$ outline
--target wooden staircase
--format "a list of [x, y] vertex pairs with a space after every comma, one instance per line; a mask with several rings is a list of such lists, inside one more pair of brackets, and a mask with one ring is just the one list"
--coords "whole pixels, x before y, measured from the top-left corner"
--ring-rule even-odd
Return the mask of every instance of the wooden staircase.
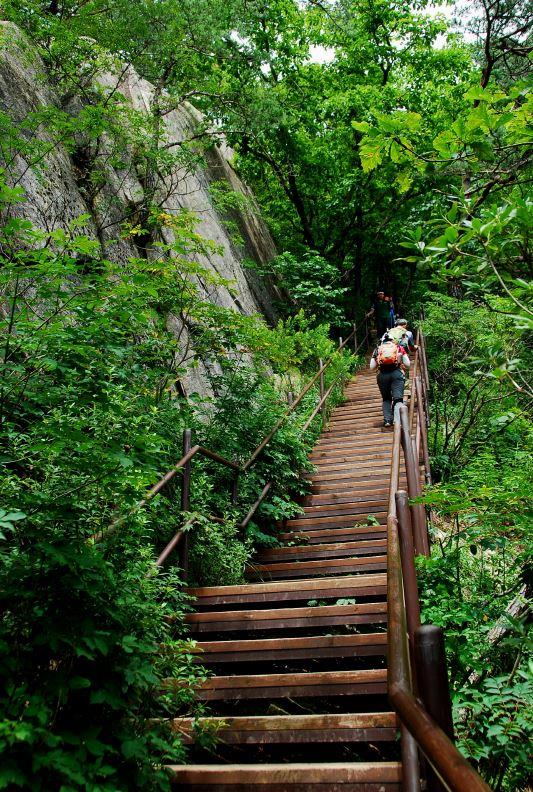
[[[199, 660], [214, 673], [197, 693], [213, 714], [195, 724], [188, 718], [176, 718], [173, 724], [191, 746], [191, 764], [171, 766], [173, 783], [183, 790], [247, 790], [303, 792], [309, 790], [353, 792], [385, 792], [401, 788], [401, 767], [397, 717], [388, 704], [386, 661], [387, 520], [392, 432], [382, 428], [381, 401], [373, 373], [360, 372], [347, 386], [344, 405], [337, 407], [310, 457], [317, 470], [310, 476], [311, 492], [303, 501], [304, 514], [287, 522], [282, 547], [262, 550], [247, 569], [248, 584], [190, 589], [197, 600], [196, 611], [187, 617], [193, 635], [198, 641]], [[198, 726], [216, 730], [218, 739], [211, 753], [195, 744]], [[399, 485], [406, 486], [402, 471]]]

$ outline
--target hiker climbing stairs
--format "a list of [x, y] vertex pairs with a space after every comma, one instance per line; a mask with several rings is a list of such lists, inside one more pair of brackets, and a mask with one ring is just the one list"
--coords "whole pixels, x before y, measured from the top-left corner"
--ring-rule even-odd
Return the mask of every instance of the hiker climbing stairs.
[[[306, 790], [385, 791], [401, 789], [401, 766], [397, 717], [388, 703], [386, 658], [387, 642], [387, 519], [393, 434], [382, 426], [381, 401], [374, 374], [366, 370], [357, 374], [346, 387], [344, 404], [335, 408], [310, 457], [316, 469], [310, 476], [310, 491], [302, 503], [303, 513], [287, 522], [280, 536], [283, 546], [261, 550], [247, 567], [247, 584], [189, 589], [196, 599], [195, 612], [186, 617], [196, 642], [199, 662], [213, 673], [197, 693], [208, 704], [210, 715], [195, 724], [189, 718], [176, 718], [173, 725], [190, 745], [191, 764], [172, 766], [173, 782], [182, 790], [251, 790], [258, 784], [261, 790], [302, 792]], [[194, 743], [201, 726], [217, 731], [217, 743], [211, 752]], [[404, 472], [400, 472], [400, 486], [405, 486]]]

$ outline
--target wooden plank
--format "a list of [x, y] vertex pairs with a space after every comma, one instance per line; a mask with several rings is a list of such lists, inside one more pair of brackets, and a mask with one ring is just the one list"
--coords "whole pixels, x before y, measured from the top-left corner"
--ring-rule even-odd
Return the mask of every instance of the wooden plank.
[[[325, 472], [333, 472], [337, 471], [341, 472], [353, 470], [354, 471], [366, 471], [377, 470], [385, 472], [390, 469], [390, 460], [388, 456], [386, 459], [374, 459], [357, 461], [341, 462], [333, 462], [331, 461], [315, 464], [316, 471], [319, 475]], [[311, 474], [306, 474], [305, 478], [309, 478]]]
[[386, 575], [379, 573], [374, 574], [351, 576], [334, 579], [318, 579], [290, 580], [278, 582], [245, 584], [241, 585], [214, 587], [207, 587], [187, 589], [187, 593], [198, 598], [200, 606], [218, 605], [243, 604], [255, 602], [260, 603], [321, 599], [335, 597], [342, 598], [360, 596], [368, 596], [374, 594], [383, 594], [386, 589]]
[[307, 545], [318, 544], [330, 541], [354, 541], [370, 539], [380, 539], [385, 538], [387, 533], [386, 526], [371, 526], [340, 528], [329, 528], [310, 531], [306, 531], [302, 529], [297, 529], [291, 532], [279, 534], [278, 537], [281, 541], [301, 541]]
[[185, 620], [190, 626], [191, 632], [207, 632], [242, 631], [276, 629], [290, 629], [307, 627], [338, 626], [353, 624], [362, 624], [384, 623], [387, 618], [386, 602], [373, 602], [371, 603], [357, 603], [353, 605], [340, 605], [275, 609], [209, 612], [187, 614]]
[[336, 516], [331, 516], [327, 514], [314, 514], [307, 516], [292, 519], [287, 521], [287, 528], [304, 528], [307, 530], [312, 530], [312, 526], [319, 527], [343, 527], [353, 525], [362, 520], [364, 521], [364, 516], [369, 515], [379, 520], [380, 518], [385, 521], [387, 517], [387, 511], [383, 509], [381, 510], [369, 510], [365, 509], [358, 513], [352, 513]]
[[391, 457], [391, 447], [387, 444], [380, 448], [375, 446], [372, 449], [365, 445], [358, 448], [345, 448], [340, 446], [335, 449], [328, 449], [324, 451], [318, 451], [309, 455], [309, 460], [316, 466], [325, 462], [333, 463], [337, 461], [344, 462], [350, 461], [355, 462], [366, 459], [381, 459], [390, 461]]
[[313, 482], [322, 482], [331, 481], [338, 482], [342, 480], [362, 481], [365, 480], [386, 480], [386, 476], [389, 471], [390, 467], [384, 466], [378, 467], [362, 468], [360, 469], [356, 468], [348, 469], [341, 471], [321, 471], [314, 474], [306, 474], [305, 478]]
[[322, 715], [250, 716], [219, 718], [215, 717], [189, 718], [174, 718], [168, 722], [174, 732], [178, 733], [186, 744], [192, 744], [197, 733], [207, 729], [210, 734], [216, 734], [217, 739], [227, 744], [329, 743], [334, 742], [346, 743], [376, 741], [375, 742], [396, 740], [399, 723], [396, 714], [392, 712], [365, 713]]
[[373, 500], [366, 498], [360, 498], [355, 501], [347, 496], [345, 496], [345, 500], [340, 502], [337, 500], [333, 503], [322, 503], [304, 506], [305, 517], [310, 516], [317, 516], [353, 514], [367, 513], [373, 509], [381, 512], [388, 503], [388, 499], [382, 496]]
[[361, 792], [381, 790], [383, 792], [399, 788], [401, 780], [401, 764], [397, 762], [347, 763], [305, 763], [259, 764], [232, 765], [228, 764], [212, 765], [169, 765], [172, 784], [178, 784], [183, 789], [201, 784], [231, 789], [240, 792], [246, 788], [265, 787], [271, 792], [303, 792], [315, 785], [320, 785], [320, 790], [350, 792], [349, 786]]
[[313, 466], [314, 472], [319, 472], [328, 467], [337, 467], [340, 469], [346, 469], [341, 466], [349, 466], [357, 468], [366, 467], [377, 467], [381, 466], [385, 468], [390, 467], [391, 457], [387, 448], [387, 453], [383, 455], [375, 454], [371, 454], [367, 452], [357, 455], [350, 453], [339, 453], [335, 456], [328, 454], [327, 458], [322, 459], [312, 458], [310, 460]]
[[364, 504], [369, 507], [377, 503], [379, 504], [388, 503], [389, 487], [382, 487], [367, 493], [355, 493], [350, 489], [343, 491], [334, 491], [330, 493], [325, 493], [321, 495], [309, 495], [304, 497], [302, 504], [307, 512], [308, 507], [318, 506], [322, 504], [326, 506], [337, 504]]
[[371, 437], [364, 433], [358, 433], [356, 430], [352, 435], [339, 442], [333, 438], [329, 438], [327, 434], [323, 434], [314, 447], [313, 453], [321, 452], [323, 450], [350, 449], [379, 448], [388, 447], [392, 449], [392, 436], [390, 433], [382, 432], [377, 433]]
[[351, 557], [355, 555], [366, 555], [386, 552], [386, 539], [379, 539], [375, 540], [363, 540], [352, 542], [341, 542], [308, 546], [298, 546], [275, 548], [270, 548], [259, 553], [256, 559], [261, 564], [293, 558], [297, 560], [308, 558], [332, 558]]
[[385, 655], [387, 648], [386, 633], [375, 633], [300, 637], [246, 640], [206, 641], [198, 642], [192, 651], [198, 655], [197, 660], [201, 663], [248, 662], [259, 662], [290, 659], [310, 659], [328, 657], [351, 657]]
[[[388, 487], [390, 482], [390, 475], [377, 476], [368, 477], [364, 479], [358, 478], [348, 478], [340, 480], [319, 480], [311, 482], [311, 494], [323, 494], [331, 492], [356, 492], [354, 493], [372, 492]], [[402, 470], [400, 478], [401, 488], [406, 489], [407, 485], [406, 477]]]
[[330, 559], [315, 561], [287, 562], [281, 562], [277, 564], [259, 564], [247, 567], [247, 572], [250, 577], [276, 579], [283, 577], [304, 577], [310, 575], [334, 575], [357, 571], [381, 571], [387, 569], [387, 556], [366, 556], [359, 558], [350, 558]]
[[[349, 695], [380, 695], [386, 693], [387, 685], [387, 669], [365, 669], [350, 671], [333, 671], [275, 674], [260, 674], [229, 676], [215, 676], [203, 681], [195, 690], [195, 694], [200, 700], [209, 701], [215, 700], [270, 699], [293, 697], [306, 697]], [[163, 681], [163, 689], [179, 689], [190, 683], [178, 679], [168, 678]]]

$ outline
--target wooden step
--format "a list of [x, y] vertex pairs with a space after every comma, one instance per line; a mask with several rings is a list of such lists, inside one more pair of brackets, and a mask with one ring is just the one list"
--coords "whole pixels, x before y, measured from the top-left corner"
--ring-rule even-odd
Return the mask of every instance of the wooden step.
[[292, 559], [299, 560], [315, 558], [320, 559], [360, 556], [386, 553], [386, 539], [377, 539], [375, 540], [363, 540], [351, 542], [340, 542], [325, 544], [315, 544], [308, 546], [299, 546], [272, 548], [262, 551], [254, 560], [261, 564]]
[[[223, 632], [229, 631], [240, 632], [255, 630], [286, 630], [308, 628], [342, 626], [354, 624], [370, 624], [386, 622], [387, 616], [386, 602], [371, 602], [346, 605], [246, 610], [206, 612], [186, 614], [185, 620], [190, 626], [192, 633]], [[310, 600], [319, 597], [309, 597]]]
[[308, 495], [302, 500], [302, 505], [307, 512], [309, 507], [318, 506], [322, 504], [326, 506], [330, 505], [345, 504], [359, 504], [367, 506], [370, 509], [377, 505], [388, 502], [388, 487], [383, 487], [377, 490], [363, 493], [353, 493], [350, 489], [343, 491], [336, 491], [319, 495]]
[[333, 464], [337, 462], [350, 462], [355, 463], [373, 459], [387, 460], [391, 461], [391, 446], [385, 444], [380, 447], [375, 446], [371, 447], [366, 446], [345, 448], [341, 445], [334, 449], [319, 450], [308, 457], [315, 468], [324, 463]]
[[[387, 669], [365, 669], [348, 671], [332, 671], [274, 674], [259, 674], [227, 676], [215, 676], [203, 681], [195, 691], [196, 696], [201, 700], [208, 701], [218, 700], [273, 699], [303, 697], [324, 697], [344, 695], [356, 696], [361, 695], [381, 695], [386, 693], [387, 685]], [[170, 678], [163, 680], [163, 689], [179, 689], [191, 683]]]
[[269, 583], [258, 583], [228, 586], [195, 588], [187, 589], [188, 594], [198, 598], [200, 607], [211, 606], [278, 602], [332, 598], [336, 597], [341, 598], [381, 595], [386, 592], [386, 575], [378, 573], [374, 574], [342, 577], [335, 579], [317, 579], [291, 580]]
[[365, 540], [386, 538], [387, 532], [386, 525], [368, 526], [341, 528], [328, 528], [309, 531], [301, 529], [295, 529], [291, 532], [279, 534], [278, 537], [280, 541], [289, 542], [298, 542], [305, 545], [320, 544], [326, 542], [340, 541], [338, 542]]
[[387, 555], [375, 555], [371, 556], [344, 558], [336, 558], [314, 561], [285, 562], [264, 564], [250, 564], [247, 568], [248, 576], [257, 579], [273, 579], [303, 577], [315, 575], [328, 576], [360, 571], [364, 572], [385, 570], [387, 566]]
[[329, 429], [343, 424], [356, 427], [359, 431], [363, 427], [370, 425], [374, 426], [376, 421], [382, 420], [382, 407], [377, 405], [364, 409], [347, 411], [343, 413], [338, 413], [332, 416], [328, 424]]
[[352, 448], [356, 449], [363, 448], [373, 448], [390, 447], [392, 450], [393, 436], [390, 432], [380, 432], [372, 436], [365, 434], [361, 434], [356, 431], [341, 441], [335, 440], [324, 433], [321, 438], [317, 442], [313, 451], [314, 453], [324, 450], [334, 450], [340, 448], [345, 449]]
[[401, 764], [397, 762], [347, 763], [349, 762], [313, 764], [307, 762], [301, 763], [230, 765], [170, 765], [171, 783], [178, 786], [184, 792], [195, 789], [222, 792], [257, 792], [257, 787], [264, 792], [304, 792], [315, 789], [321, 792], [396, 792], [400, 790], [401, 774]]
[[226, 744], [283, 744], [306, 743], [335, 743], [380, 742], [396, 740], [399, 723], [396, 714], [392, 712], [379, 712], [377, 713], [358, 713], [319, 715], [248, 716], [220, 718], [213, 717], [191, 718], [175, 718], [169, 722], [174, 732], [178, 733], [186, 744], [194, 743], [196, 733], [206, 730], [211, 734], [215, 733], [218, 740]]
[[322, 514], [314, 514], [292, 519], [287, 521], [287, 528], [292, 529], [298, 529], [313, 530], [313, 528], [341, 527], [352, 526], [356, 523], [364, 520], [365, 515], [369, 515], [385, 523], [387, 516], [387, 510], [382, 508], [378, 511], [365, 510], [357, 514], [332, 515], [328, 513]]
[[[367, 471], [371, 472], [374, 469], [384, 472], [390, 470], [391, 463], [389, 457], [378, 459], [351, 460], [346, 462], [333, 460], [326, 461], [313, 465], [318, 475], [327, 472], [338, 472], [342, 473], [346, 471]], [[306, 474], [306, 478], [310, 478], [313, 474]]]
[[390, 465], [380, 465], [376, 467], [368, 467], [360, 468], [354, 467], [343, 470], [334, 470], [320, 471], [316, 473], [306, 474], [306, 478], [313, 483], [320, 482], [332, 481], [337, 484], [342, 481], [364, 482], [365, 481], [386, 481], [388, 476], [390, 476]]
[[334, 467], [349, 466], [358, 468], [372, 466], [390, 468], [391, 460], [390, 452], [388, 448], [384, 454], [366, 452], [354, 455], [350, 453], [339, 453], [336, 457], [329, 454], [321, 460], [315, 458], [310, 460], [312, 464], [314, 471], [318, 472], [323, 470], [328, 467]]
[[359, 438], [358, 439], [364, 438], [366, 442], [370, 442], [375, 438], [377, 439], [385, 437], [390, 437], [392, 441], [392, 434], [391, 430], [384, 427], [376, 421], [376, 426], [359, 426], [359, 422], [352, 428], [344, 426], [337, 428], [330, 426], [325, 430], [318, 445], [322, 443], [334, 442], [339, 443], [344, 436], [347, 440]]
[[[312, 494], [323, 494], [331, 492], [352, 492], [357, 495], [386, 490], [388, 499], [388, 491], [390, 480], [390, 473], [386, 475], [376, 475], [364, 478], [358, 477], [352, 478], [348, 477], [342, 480], [328, 479], [324, 480], [320, 479], [311, 482], [311, 490]], [[405, 489], [407, 485], [406, 476], [402, 473], [400, 480], [401, 488]]]
[[329, 657], [352, 657], [385, 655], [387, 650], [387, 638], [384, 632], [378, 633], [374, 632], [365, 634], [332, 635], [289, 638], [285, 637], [271, 639], [235, 640], [198, 642], [192, 651], [198, 655], [197, 659], [201, 664], [247, 662], [261, 662], [285, 660], [304, 660]]
[[357, 499], [349, 499], [349, 496], [345, 496], [342, 501], [338, 496], [334, 503], [322, 503], [305, 505], [304, 510], [304, 516], [335, 515], [354, 514], [367, 513], [371, 510], [381, 511], [387, 506], [388, 500], [383, 497], [371, 500], [367, 497], [361, 497]]

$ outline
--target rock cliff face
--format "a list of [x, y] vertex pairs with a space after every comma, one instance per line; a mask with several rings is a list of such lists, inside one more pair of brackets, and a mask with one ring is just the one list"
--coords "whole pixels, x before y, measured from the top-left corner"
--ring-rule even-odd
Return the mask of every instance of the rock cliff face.
[[[272, 302], [274, 289], [243, 264], [245, 258], [261, 264], [267, 262], [276, 254], [273, 241], [259, 213], [252, 194], [239, 178], [232, 165], [232, 151], [222, 143], [207, 150], [194, 165], [178, 165], [157, 179], [154, 195], [164, 197], [164, 211], [172, 214], [185, 208], [198, 218], [197, 233], [216, 244], [216, 249], [198, 257], [199, 263], [209, 272], [232, 282], [231, 288], [209, 286], [199, 278], [197, 284], [205, 298], [216, 304], [247, 314], [261, 313], [269, 322], [276, 318]], [[48, 139], [46, 131], [36, 130], [44, 149], [49, 149], [37, 164], [18, 154], [12, 155], [7, 144], [3, 146], [2, 154], [12, 178], [25, 190], [25, 201], [16, 209], [37, 226], [51, 229], [63, 227], [82, 214], [91, 215], [83, 232], [99, 241], [107, 258], [118, 262], [140, 254], [134, 240], [120, 238], [120, 224], [142, 200], [148, 186], [133, 166], [131, 154], [126, 152], [123, 158], [131, 167], [113, 164], [113, 159], [105, 157], [105, 136], [99, 142], [99, 157], [104, 163], [104, 178], [96, 196], [89, 202], [85, 182], [84, 158], [89, 158], [95, 152], [85, 151], [83, 142], [73, 151]], [[19, 30], [10, 23], [0, 23], [0, 109], [22, 128], [28, 115], [46, 107], [61, 108], [75, 115], [84, 105], [81, 97], [58, 97], [51, 86], [42, 63], [34, 54], [31, 44]], [[130, 66], [99, 76], [97, 82], [100, 89], [119, 93], [133, 111], [149, 111], [154, 98], [154, 87], [139, 77]], [[165, 142], [175, 145], [192, 138], [202, 122], [202, 116], [192, 105], [185, 103], [163, 116]], [[236, 244], [228, 230], [227, 218], [215, 207], [209, 186], [214, 182], [243, 197], [239, 207], [231, 209], [232, 219], [238, 228], [240, 240]], [[209, 378], [213, 364], [199, 361], [200, 365], [190, 370], [185, 381], [186, 390], [209, 394]], [[184, 344], [190, 344], [187, 329], [180, 326], [180, 320], [170, 317], [170, 326], [178, 332]], [[165, 242], [172, 243], [172, 230], [164, 229]]]

